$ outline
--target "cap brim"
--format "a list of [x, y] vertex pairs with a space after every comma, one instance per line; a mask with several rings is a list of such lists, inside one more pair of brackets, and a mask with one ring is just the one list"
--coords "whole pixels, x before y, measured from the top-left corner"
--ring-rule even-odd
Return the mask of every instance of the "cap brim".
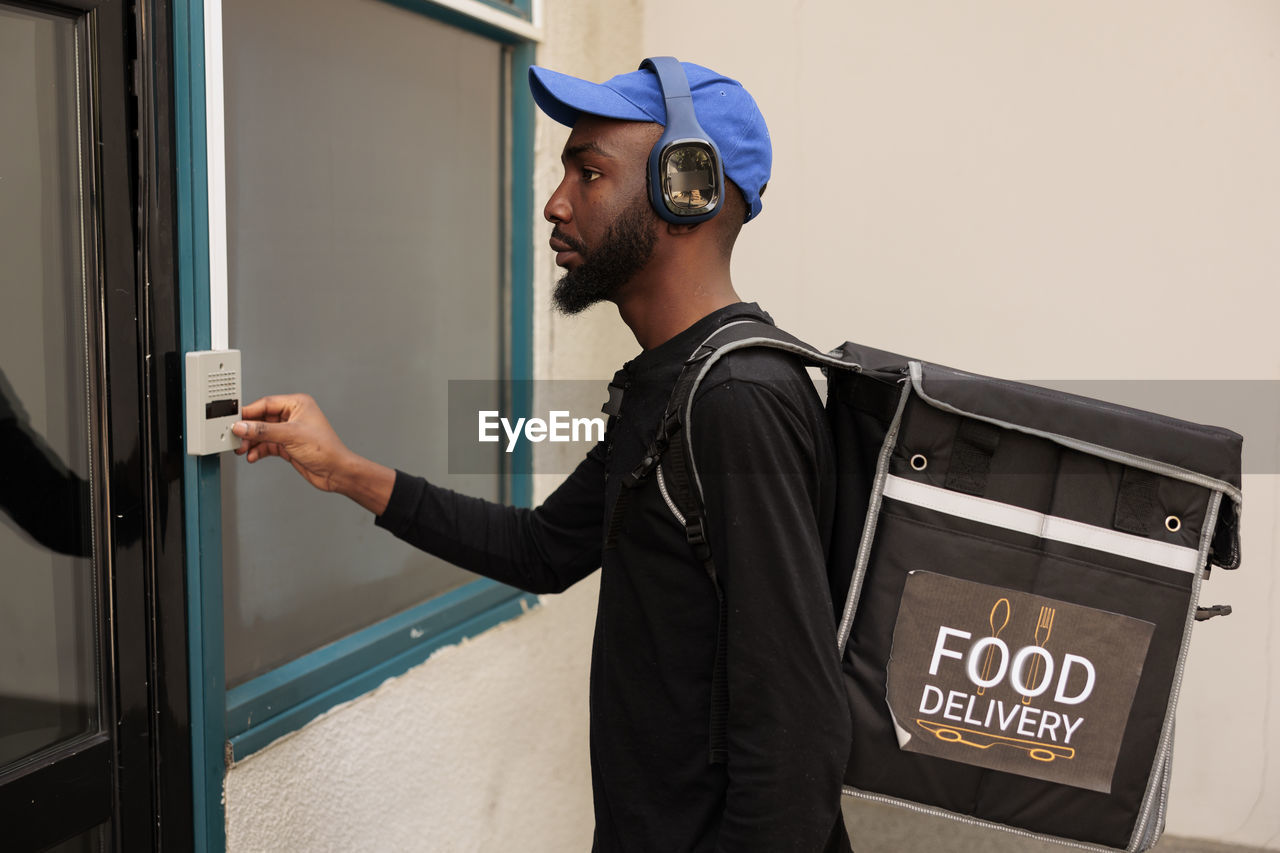
[[529, 70], [529, 84], [534, 100], [542, 111], [559, 123], [572, 127], [583, 113], [620, 120], [662, 122], [608, 87], [538, 66], [531, 66]]

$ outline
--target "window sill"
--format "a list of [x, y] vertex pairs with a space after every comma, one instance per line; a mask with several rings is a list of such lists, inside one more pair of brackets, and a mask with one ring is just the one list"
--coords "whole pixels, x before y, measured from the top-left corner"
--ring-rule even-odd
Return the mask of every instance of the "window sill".
[[435, 650], [477, 635], [502, 622], [515, 618], [537, 604], [537, 597], [487, 579], [479, 579], [307, 654], [226, 692], [226, 733], [229, 743], [228, 760], [237, 762], [301, 727], [329, 709], [367, 693], [389, 678], [401, 675], [428, 658]]

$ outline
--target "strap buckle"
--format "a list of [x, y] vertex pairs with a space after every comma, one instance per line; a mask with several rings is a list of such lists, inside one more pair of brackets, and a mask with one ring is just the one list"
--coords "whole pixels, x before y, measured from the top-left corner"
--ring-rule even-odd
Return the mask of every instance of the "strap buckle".
[[659, 434], [647, 449], [644, 457], [638, 465], [624, 477], [624, 486], [633, 487], [646, 478], [663, 456], [668, 446], [668, 440], [665, 434]]
[[1214, 605], [1207, 607], [1197, 607], [1195, 615], [1195, 621], [1205, 621], [1214, 617], [1230, 615], [1233, 608], [1229, 605]]
[[699, 560], [706, 564], [711, 558], [711, 550], [706, 535], [702, 517], [694, 517], [688, 519], [685, 526], [686, 538]]

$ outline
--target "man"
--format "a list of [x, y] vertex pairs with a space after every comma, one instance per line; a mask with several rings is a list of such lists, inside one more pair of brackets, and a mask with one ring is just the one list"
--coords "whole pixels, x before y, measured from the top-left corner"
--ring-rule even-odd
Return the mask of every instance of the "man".
[[534, 98], [547, 115], [573, 128], [563, 152], [564, 178], [544, 207], [557, 264], [566, 270], [553, 295], [559, 309], [573, 314], [601, 301], [612, 301], [644, 350], [613, 379], [623, 396], [608, 433], [543, 505], [533, 510], [506, 507], [457, 494], [358, 456], [345, 448], [309, 396], [267, 397], [248, 406], [235, 429], [250, 463], [273, 454], [287, 460], [316, 487], [345, 494], [377, 515], [376, 523], [407, 541], [466, 568], [531, 592], [559, 592], [602, 566], [591, 675], [591, 739], [597, 851], [842, 851], [850, 849], [840, 812], [840, 787], [850, 742], [850, 723], [836, 654], [835, 627], [824, 563], [833, 517], [833, 448], [821, 404], [800, 365], [779, 351], [741, 351], [716, 363], [693, 405], [693, 454], [702, 477], [710, 543], [726, 608], [724, 651], [728, 696], [724, 749], [713, 748], [711, 683], [718, 645], [718, 595], [652, 475], [632, 489], [624, 512], [613, 514], [623, 479], [643, 458], [685, 359], [718, 327], [742, 318], [771, 322], [757, 306], [742, 304], [731, 283], [729, 258], [742, 225], [759, 212], [772, 161], [768, 132], [754, 101], [738, 83], [699, 66], [684, 64], [698, 121], [720, 150], [728, 183], [719, 215], [698, 224], [670, 223], [657, 216], [646, 189], [646, 161], [666, 121], [664, 100], [654, 72], [642, 69], [598, 85], [537, 67], [530, 71]]

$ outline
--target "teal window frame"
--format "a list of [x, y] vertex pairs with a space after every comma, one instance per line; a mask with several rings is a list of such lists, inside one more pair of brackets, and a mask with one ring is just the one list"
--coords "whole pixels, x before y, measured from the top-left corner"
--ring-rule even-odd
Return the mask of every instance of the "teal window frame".
[[[206, 853], [226, 850], [223, 785], [228, 766], [302, 726], [330, 708], [368, 692], [387, 678], [402, 674], [442, 647], [482, 632], [535, 606], [537, 597], [486, 579], [477, 580], [395, 615], [229, 690], [225, 682], [221, 560], [220, 457], [186, 457], [184, 467], [186, 566], [193, 773], [194, 850]], [[509, 233], [503, 235], [508, 250], [507, 361], [511, 408], [517, 417], [530, 414], [532, 377], [533, 171], [534, 109], [526, 77], [535, 57], [535, 36], [531, 35], [532, 0], [473, 0], [525, 26], [502, 27], [471, 15], [446, 0], [382, 0], [509, 46], [509, 76], [504, 80], [506, 173]], [[211, 347], [210, 264], [205, 103], [204, 0], [178, 0], [173, 5], [178, 287], [181, 347], [184, 352]], [[512, 503], [531, 505], [531, 457], [524, 445], [514, 452], [505, 490]]]

